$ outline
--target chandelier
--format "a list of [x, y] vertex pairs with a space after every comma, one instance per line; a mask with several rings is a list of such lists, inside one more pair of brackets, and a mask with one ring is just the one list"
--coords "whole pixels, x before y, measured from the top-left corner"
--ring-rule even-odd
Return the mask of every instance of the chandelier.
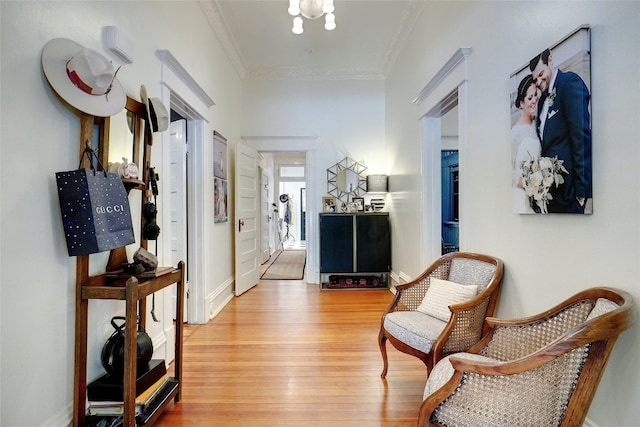
[[289, 0], [289, 6], [288, 11], [290, 15], [294, 16], [292, 32], [295, 34], [301, 34], [303, 31], [303, 21], [302, 17], [309, 19], [316, 19], [324, 15], [325, 15], [325, 24], [324, 26], [326, 30], [332, 30], [336, 28], [335, 20], [333, 0]]

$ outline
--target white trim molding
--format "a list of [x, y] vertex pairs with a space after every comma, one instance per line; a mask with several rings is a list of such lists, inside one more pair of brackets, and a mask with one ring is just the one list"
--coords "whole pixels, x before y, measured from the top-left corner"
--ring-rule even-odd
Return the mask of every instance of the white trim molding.
[[471, 48], [459, 48], [452, 56], [434, 76], [424, 87], [418, 94], [412, 102], [419, 105], [426, 98], [438, 87], [457, 66], [460, 62], [465, 60], [471, 54], [472, 50]]
[[[416, 114], [421, 126], [422, 168], [423, 172], [422, 231], [421, 259], [431, 262], [441, 256], [441, 157], [440, 153], [442, 145], [441, 124], [441, 117], [458, 104], [458, 143], [460, 159], [460, 167], [463, 172], [466, 161], [466, 150], [468, 126], [468, 59], [472, 51], [472, 48], [459, 48], [451, 57], [427, 83], [413, 101], [417, 108]], [[460, 248], [464, 247], [464, 226], [466, 214], [464, 192], [464, 186], [460, 188]]]
[[588, 418], [585, 418], [584, 422], [582, 426], [583, 427], [599, 427], [597, 424]]
[[207, 321], [218, 315], [222, 310], [234, 297], [234, 282], [233, 278], [228, 278], [213, 292], [206, 296], [207, 316]]
[[158, 50], [156, 53], [162, 64], [167, 66], [208, 108], [212, 107], [215, 103], [212, 99], [200, 85], [196, 81], [191, 75], [181, 64], [169, 50]]

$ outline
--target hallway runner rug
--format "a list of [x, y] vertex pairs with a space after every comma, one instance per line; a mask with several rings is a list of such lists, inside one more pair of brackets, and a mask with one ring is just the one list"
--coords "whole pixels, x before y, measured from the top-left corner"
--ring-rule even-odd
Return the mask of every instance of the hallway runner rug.
[[303, 279], [306, 260], [306, 250], [283, 250], [277, 257], [264, 273], [261, 277], [261, 279], [268, 280], [288, 280]]

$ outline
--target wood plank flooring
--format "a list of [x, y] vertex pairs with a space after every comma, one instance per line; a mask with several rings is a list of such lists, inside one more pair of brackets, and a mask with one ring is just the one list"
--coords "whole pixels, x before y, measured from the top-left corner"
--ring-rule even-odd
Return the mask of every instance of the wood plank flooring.
[[181, 402], [171, 405], [161, 416], [155, 426], [207, 426], [242, 427], [263, 426], [279, 427], [324, 426], [355, 427], [415, 426], [426, 378], [426, 368], [417, 359], [399, 352], [388, 344], [390, 366], [386, 381], [380, 378], [382, 363], [377, 341], [381, 313], [391, 300], [392, 294], [385, 290], [320, 291], [317, 286], [294, 280], [264, 281], [243, 295], [234, 299], [207, 325], [188, 326], [184, 343], [183, 390]]

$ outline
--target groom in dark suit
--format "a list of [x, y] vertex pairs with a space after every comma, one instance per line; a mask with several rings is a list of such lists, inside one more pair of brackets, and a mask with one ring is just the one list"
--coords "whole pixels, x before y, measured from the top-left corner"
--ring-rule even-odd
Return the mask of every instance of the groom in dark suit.
[[551, 52], [547, 49], [530, 61], [529, 67], [532, 72], [532, 76], [542, 94], [538, 106], [538, 115], [536, 122], [542, 148], [541, 157], [556, 157], [564, 161], [563, 165], [569, 173], [563, 175], [565, 182], [556, 188], [555, 183], [549, 191], [553, 198], [549, 203], [548, 208], [549, 213], [563, 212], [568, 213], [584, 213], [586, 200], [592, 197], [592, 180], [591, 131], [589, 107], [590, 94], [583, 80], [574, 72], [562, 72], [554, 67]]

